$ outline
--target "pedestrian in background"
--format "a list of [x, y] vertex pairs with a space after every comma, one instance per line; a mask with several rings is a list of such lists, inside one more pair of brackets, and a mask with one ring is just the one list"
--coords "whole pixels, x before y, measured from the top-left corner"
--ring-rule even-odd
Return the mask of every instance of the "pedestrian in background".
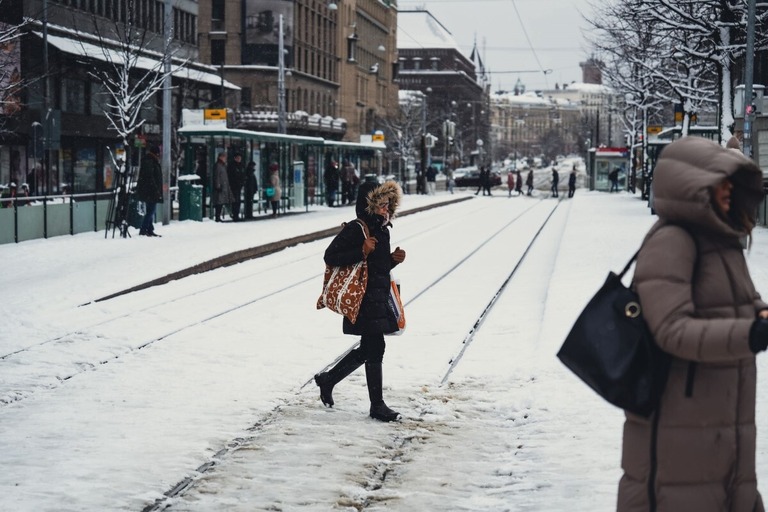
[[427, 184], [427, 191], [428, 195], [436, 195], [436, 185], [437, 169], [432, 165], [430, 165], [427, 170], [426, 176]]
[[370, 403], [370, 417], [385, 422], [398, 420], [400, 414], [388, 407], [383, 400], [383, 388], [382, 365], [385, 348], [384, 335], [397, 331], [396, 321], [390, 315], [388, 309], [388, 299], [390, 292], [390, 270], [405, 260], [405, 251], [398, 247], [391, 252], [389, 229], [401, 200], [402, 193], [400, 188], [395, 182], [389, 181], [379, 185], [375, 183], [365, 182], [360, 186], [356, 206], [357, 217], [367, 225], [370, 234], [367, 239], [358, 221], [348, 222], [327, 248], [324, 258], [326, 264], [334, 266], [351, 265], [367, 257], [368, 281], [357, 320], [353, 325], [348, 318], [343, 317], [343, 333], [360, 336], [360, 346], [347, 354], [329, 371], [315, 375], [315, 382], [319, 386], [321, 400], [325, 406], [331, 407], [335, 404], [332, 395], [333, 387], [364, 364]]
[[273, 190], [273, 194], [270, 198], [272, 210], [272, 217], [274, 218], [278, 216], [278, 210], [281, 199], [281, 183], [279, 173], [279, 166], [275, 163], [270, 166], [270, 176], [269, 180], [270, 186]]
[[232, 161], [229, 165], [227, 171], [233, 198], [230, 215], [232, 220], [236, 222], [240, 220], [241, 201], [243, 187], [245, 182], [245, 170], [242, 161], [242, 156], [240, 153], [236, 153]]
[[512, 197], [512, 193], [515, 188], [515, 175], [511, 170], [507, 175], [508, 197]]
[[552, 197], [559, 197], [558, 193], [559, 179], [559, 174], [555, 166], [552, 166], [552, 180], [551, 189]]
[[571, 198], [574, 196], [576, 187], [576, 165], [574, 164], [573, 168], [569, 176], [568, 185], [568, 197]]
[[492, 196], [491, 190], [492, 184], [492, 172], [490, 168], [486, 166], [485, 177], [483, 182], [484, 190], [484, 195]]
[[764, 511], [755, 473], [755, 433], [756, 355], [768, 347], [768, 305], [760, 299], [750, 276], [741, 241], [749, 241], [757, 209], [763, 198], [762, 172], [749, 158], [703, 138], [688, 136], [671, 143], [660, 156], [653, 176], [654, 202], [658, 219], [646, 236], [639, 253], [633, 281], [642, 305], [644, 318], [659, 347], [671, 356], [671, 369], [658, 409], [648, 418], [626, 413], [623, 441], [622, 475], [618, 492], [618, 512], [650, 511], [743, 512]]
[[330, 160], [326, 167], [324, 176], [326, 191], [326, 199], [328, 207], [334, 207], [339, 185], [339, 177], [340, 179], [338, 164], [335, 160]]
[[357, 193], [357, 189], [360, 181], [356, 171], [355, 167], [349, 159], [345, 159], [343, 162], [342, 173], [345, 177], [347, 184], [347, 190], [344, 199], [345, 203], [352, 204], [356, 201]]
[[455, 181], [453, 171], [450, 167], [447, 167], [445, 171], [446, 183], [446, 189], [450, 194], [454, 194]]
[[516, 172], [515, 170], [516, 178], [516, 182], [515, 189], [517, 193], [518, 197], [522, 195], [523, 180], [521, 174], [521, 173], [518, 169]]
[[245, 219], [252, 219], [253, 217], [254, 196], [258, 193], [258, 180], [256, 174], [256, 162], [252, 160], [246, 165], [245, 176], [245, 191], [244, 214]]
[[231, 190], [228, 177], [226, 160], [227, 156], [227, 152], [221, 152], [218, 156], [214, 169], [212, 198], [214, 207], [215, 217], [215, 222], [222, 222], [222, 212], [224, 204], [231, 205], [234, 201], [234, 197]]
[[527, 175], [526, 181], [527, 189], [527, 196], [531, 196], [534, 186], [533, 171], [534, 170], [530, 169]]
[[142, 159], [136, 189], [136, 198], [145, 203], [145, 214], [140, 229], [139, 234], [143, 236], [156, 237], [161, 236], [154, 232], [153, 222], [157, 203], [163, 203], [163, 195], [162, 172], [160, 161], [160, 148], [157, 146], [152, 146]]
[[618, 192], [619, 190], [618, 175], [619, 171], [618, 168], [614, 168], [609, 174], [609, 180], [611, 185], [610, 188], [610, 192]]

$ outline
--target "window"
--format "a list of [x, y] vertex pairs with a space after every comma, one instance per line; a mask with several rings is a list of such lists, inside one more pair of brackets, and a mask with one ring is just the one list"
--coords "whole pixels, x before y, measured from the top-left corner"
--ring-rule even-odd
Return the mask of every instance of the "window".
[[85, 112], [85, 83], [79, 80], [66, 78], [62, 82], [62, 111], [66, 112], [84, 114]]
[[251, 87], [241, 87], [241, 108], [250, 110], [252, 108], [251, 97]]
[[226, 40], [222, 39], [212, 39], [211, 42], [211, 64], [216, 65], [225, 65], [225, 44]]
[[105, 87], [101, 83], [91, 82], [90, 85], [91, 90], [90, 101], [90, 111], [91, 115], [102, 115], [109, 110], [108, 104], [110, 103], [110, 97]]
[[212, 0], [211, 5], [211, 20], [225, 21], [225, 0]]
[[351, 62], [356, 61], [357, 46], [358, 36], [353, 33], [352, 35], [348, 36], [347, 41], [347, 60]]

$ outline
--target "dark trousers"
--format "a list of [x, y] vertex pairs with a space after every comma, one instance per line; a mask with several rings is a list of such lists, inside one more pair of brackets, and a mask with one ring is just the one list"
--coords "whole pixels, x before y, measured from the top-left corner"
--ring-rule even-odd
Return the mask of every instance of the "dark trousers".
[[157, 203], [149, 202], [145, 202], [145, 214], [140, 228], [140, 232], [148, 232], [150, 233], [154, 231], [153, 225], [156, 208]]

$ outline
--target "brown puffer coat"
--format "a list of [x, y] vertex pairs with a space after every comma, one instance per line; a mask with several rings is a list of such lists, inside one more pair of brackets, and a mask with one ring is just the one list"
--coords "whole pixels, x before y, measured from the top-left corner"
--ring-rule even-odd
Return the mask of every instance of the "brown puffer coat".
[[738, 228], [739, 223], [719, 216], [711, 202], [712, 188], [728, 176], [734, 184], [729, 217], [741, 212], [754, 212], [762, 197], [761, 171], [741, 154], [701, 138], [687, 137], [668, 145], [659, 159], [654, 178], [654, 206], [660, 221], [649, 231], [637, 260], [634, 281], [649, 327], [662, 349], [675, 356], [659, 409], [649, 420], [627, 413], [624, 429], [622, 466], [624, 471], [618, 490], [618, 512], [748, 512], [765, 510], [757, 487], [755, 469], [755, 411], [756, 373], [755, 358], [748, 345], [749, 330], [759, 310], [768, 308], [756, 291], [749, 274], [741, 242], [748, 230]]

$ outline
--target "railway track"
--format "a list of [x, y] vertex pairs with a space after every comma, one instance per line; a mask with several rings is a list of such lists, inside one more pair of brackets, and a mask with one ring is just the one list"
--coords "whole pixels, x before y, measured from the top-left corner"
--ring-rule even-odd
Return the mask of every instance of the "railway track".
[[[545, 210], [544, 214], [538, 211], [540, 221], [519, 255], [510, 265], [509, 272], [493, 293], [479, 315], [468, 328], [468, 332], [458, 344], [459, 348], [446, 361], [446, 367], [439, 381], [440, 386], [445, 385], [454, 369], [460, 364], [462, 357], [475, 337], [481, 330], [485, 320], [494, 308], [499, 297], [506, 292], [516, 273], [559, 206], [561, 202], [542, 202], [536, 201], [468, 251], [455, 263], [435, 277], [405, 302], [406, 309], [430, 296], [430, 292], [437, 293], [436, 287], [469, 262], [478, 254], [495, 242], [500, 242], [503, 235], [523, 220], [529, 220], [533, 210]], [[314, 387], [312, 376], [307, 380], [278, 406], [269, 412], [249, 429], [249, 435], [234, 440], [203, 464], [191, 475], [186, 477], [167, 491], [163, 497], [145, 508], [142, 512], [151, 512], [173, 509], [173, 504], [194, 487], [197, 480], [204, 479], [209, 472], [224, 462], [235, 452], [256, 442], [270, 426], [278, 420], [286, 408], [306, 407], [300, 396], [307, 386]], [[391, 461], [399, 460], [412, 442], [422, 434], [414, 436], [413, 429], [418, 427], [419, 419], [427, 413], [425, 408], [404, 421], [385, 443], [386, 454], [380, 457], [388, 462], [372, 466], [363, 480], [369, 490], [383, 486], [391, 470]], [[347, 353], [357, 347], [356, 342], [321, 370], [331, 367]], [[376, 503], [367, 499], [354, 505], [361, 511]]]

